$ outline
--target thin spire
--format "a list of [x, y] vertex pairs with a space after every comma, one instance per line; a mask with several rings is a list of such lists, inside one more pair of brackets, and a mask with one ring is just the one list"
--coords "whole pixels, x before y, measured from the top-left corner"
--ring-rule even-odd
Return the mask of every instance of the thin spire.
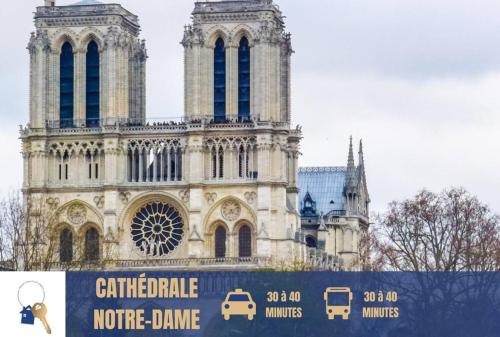
[[359, 159], [358, 165], [360, 166], [364, 166], [364, 159], [363, 146], [363, 142], [361, 138], [359, 146], [359, 151], [358, 153], [359, 157], [358, 161]]
[[354, 162], [353, 145], [353, 139], [351, 134], [350, 139], [349, 151], [348, 158], [348, 166], [347, 164], [348, 169], [350, 168], [354, 168], [355, 164]]
[[357, 185], [356, 179], [356, 169], [354, 159], [353, 142], [352, 135], [350, 138], [349, 150], [346, 177], [346, 181], [345, 186], [350, 188]]

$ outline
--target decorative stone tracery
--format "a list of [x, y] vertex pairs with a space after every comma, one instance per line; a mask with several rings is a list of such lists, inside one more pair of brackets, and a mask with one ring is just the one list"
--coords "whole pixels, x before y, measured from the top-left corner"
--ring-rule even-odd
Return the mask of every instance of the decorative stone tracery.
[[236, 201], [230, 200], [228, 201], [227, 201], [222, 205], [221, 210], [222, 217], [228, 221], [233, 222], [237, 220], [240, 217], [241, 213], [241, 206]]
[[206, 192], [205, 197], [209, 205], [212, 205], [217, 199], [217, 194], [215, 193], [207, 193]]
[[139, 209], [132, 220], [131, 231], [132, 239], [137, 248], [146, 255], [151, 256], [162, 256], [167, 255], [174, 251], [181, 243], [183, 239], [185, 230], [184, 225], [184, 221], [178, 210], [174, 207], [167, 203], [161, 202], [150, 202]]
[[254, 203], [256, 198], [257, 198], [257, 194], [254, 192], [245, 192], [244, 196], [246, 200], [249, 204], [253, 204]]
[[77, 203], [70, 206], [67, 211], [67, 217], [69, 221], [75, 225], [81, 225], [86, 221], [87, 217], [87, 211], [84, 205]]

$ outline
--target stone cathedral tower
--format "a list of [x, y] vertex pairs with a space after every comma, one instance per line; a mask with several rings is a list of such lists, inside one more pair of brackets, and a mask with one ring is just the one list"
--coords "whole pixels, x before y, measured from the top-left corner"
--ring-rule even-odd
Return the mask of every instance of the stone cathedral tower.
[[48, 213], [47, 217], [55, 247], [52, 259], [55, 269], [83, 263], [87, 266], [104, 261], [106, 269], [141, 268], [148, 266], [187, 268], [256, 268], [284, 262], [307, 262], [305, 238], [301, 233], [297, 182], [300, 129], [291, 127], [290, 94], [290, 35], [285, 32], [284, 17], [272, 0], [244, 0], [197, 2], [182, 42], [185, 53], [185, 111], [181, 121], [154, 121], [146, 119], [145, 102], [145, 63], [147, 58], [145, 42], [139, 39], [140, 26], [136, 16], [117, 4], [104, 4], [94, 0], [86, 0], [72, 5], [60, 6], [54, 1], [48, 1], [35, 12], [36, 33], [32, 34], [28, 47], [31, 57], [31, 94], [30, 123], [21, 132], [24, 162], [24, 192], [27, 203], [40, 200]]

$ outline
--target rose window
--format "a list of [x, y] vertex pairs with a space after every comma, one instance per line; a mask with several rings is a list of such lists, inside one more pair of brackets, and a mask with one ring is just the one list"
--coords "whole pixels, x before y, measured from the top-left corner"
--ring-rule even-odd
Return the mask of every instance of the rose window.
[[184, 226], [182, 217], [176, 208], [168, 204], [160, 202], [151, 202], [140, 209], [134, 216], [132, 221], [131, 232], [132, 238], [137, 248], [147, 255], [152, 256], [162, 256], [167, 255], [176, 249], [180, 244], [182, 240], [184, 232]]

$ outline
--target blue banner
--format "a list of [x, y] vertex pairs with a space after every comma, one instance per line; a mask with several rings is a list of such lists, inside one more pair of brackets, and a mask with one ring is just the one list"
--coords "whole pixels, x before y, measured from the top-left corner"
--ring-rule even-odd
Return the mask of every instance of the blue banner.
[[287, 337], [345, 336], [368, 337], [410, 337], [414, 336], [437, 337], [500, 337], [500, 273], [258, 273], [229, 272], [195, 273], [152, 272], [148, 273], [67, 273], [66, 279], [67, 319], [65, 335], [75, 337], [82, 336], [197, 336], [220, 337], [232, 336]]

